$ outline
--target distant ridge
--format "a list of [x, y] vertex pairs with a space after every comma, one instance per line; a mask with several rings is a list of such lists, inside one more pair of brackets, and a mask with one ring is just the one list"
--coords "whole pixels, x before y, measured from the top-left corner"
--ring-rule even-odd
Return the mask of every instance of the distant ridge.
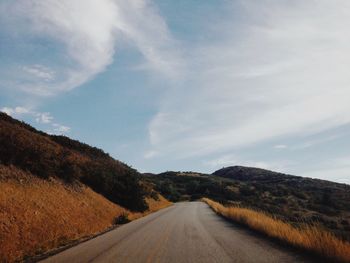
[[238, 166], [230, 166], [218, 170], [213, 173], [213, 175], [223, 177], [234, 179], [242, 181], [255, 181], [274, 180], [278, 180], [282, 178], [286, 179], [287, 178], [293, 179], [294, 178], [302, 178], [299, 176], [295, 176], [277, 172], [272, 171], [265, 169], [252, 167]]
[[214, 172], [211, 174], [213, 175], [225, 178], [228, 178], [244, 182], [244, 181], [257, 182], [284, 182], [282, 181], [291, 182], [298, 182], [299, 185], [302, 182], [307, 182], [311, 184], [327, 186], [344, 185], [350, 189], [350, 185], [344, 183], [340, 183], [331, 181], [314, 178], [305, 177], [293, 175], [282, 173], [260, 168], [253, 167], [249, 167], [236, 165], [237, 166], [233, 166], [225, 167]]

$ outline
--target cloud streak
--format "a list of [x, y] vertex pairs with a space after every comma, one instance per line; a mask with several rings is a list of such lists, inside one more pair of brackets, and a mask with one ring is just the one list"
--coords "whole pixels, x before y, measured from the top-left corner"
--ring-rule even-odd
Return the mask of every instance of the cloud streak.
[[[28, 42], [34, 45], [34, 53], [31, 59], [38, 62], [32, 65], [13, 65], [12, 71], [17, 71], [16, 76], [3, 72], [4, 77], [12, 77], [6, 84], [12, 88], [40, 96], [52, 95], [78, 87], [90, 80], [103, 71], [113, 62], [116, 46], [119, 42], [126, 41], [134, 46], [143, 54], [145, 61], [140, 68], [160, 71], [168, 75], [174, 74], [177, 58], [171, 54], [175, 49], [168, 48], [172, 45], [172, 39], [163, 18], [159, 15], [155, 5], [146, 0], [133, 0], [129, 1], [113, 0], [65, 0], [61, 1], [51, 0], [20, 0], [15, 2], [7, 1], [0, 4], [0, 14], [5, 25], [13, 30], [5, 32], [7, 36], [14, 38], [16, 43]], [[49, 60], [41, 59], [37, 54], [51, 58]], [[45, 41], [45, 46], [40, 45], [40, 41]], [[22, 54], [24, 46], [20, 44]]]
[[149, 130], [152, 151], [167, 155], [188, 157], [199, 156], [226, 151], [231, 151], [254, 146], [267, 141], [315, 134], [350, 122], [349, 88], [350, 78], [346, 67], [350, 62], [350, 49], [348, 45], [350, 37], [346, 32], [350, 24], [350, 4], [344, 1], [331, 4], [327, 1], [293, 1], [268, 1], [269, 5], [263, 1], [235, 1], [232, 7], [232, 12], [243, 14], [241, 18], [228, 18], [224, 21], [215, 25], [215, 34], [220, 35], [219, 40], [205, 43], [199, 47], [188, 47], [191, 60], [187, 62], [192, 70], [186, 76], [185, 86], [176, 88], [162, 102], [160, 110], [150, 123]]

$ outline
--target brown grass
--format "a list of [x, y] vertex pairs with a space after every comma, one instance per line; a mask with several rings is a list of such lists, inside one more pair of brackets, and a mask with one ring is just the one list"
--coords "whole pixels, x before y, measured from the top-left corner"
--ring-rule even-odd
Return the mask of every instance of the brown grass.
[[[47, 180], [40, 179], [14, 167], [9, 167], [0, 165], [0, 262], [11, 262], [20, 260], [27, 256], [32, 256], [68, 243], [75, 240], [98, 233], [113, 225], [114, 218], [126, 212], [132, 220], [134, 215], [122, 207], [115, 204], [85, 186], [68, 187], [60, 181], [55, 179]], [[155, 211], [169, 204], [166, 200], [162, 199], [159, 203], [153, 201], [149, 201], [151, 210]]]
[[305, 225], [300, 228], [296, 228], [284, 221], [277, 219], [272, 216], [262, 212], [246, 208], [232, 206], [230, 207], [226, 207], [218, 203], [203, 197], [203, 201], [207, 203], [214, 211], [224, 217], [247, 226], [252, 229], [271, 237], [279, 240], [291, 245], [326, 257], [332, 260], [336, 260], [342, 262], [350, 262], [350, 243], [340, 240], [332, 234], [315, 225]]

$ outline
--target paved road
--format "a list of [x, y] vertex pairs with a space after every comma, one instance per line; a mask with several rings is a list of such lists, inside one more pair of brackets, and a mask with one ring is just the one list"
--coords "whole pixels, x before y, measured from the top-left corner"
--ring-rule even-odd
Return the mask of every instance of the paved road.
[[241, 262], [264, 262], [268, 263], [279, 262], [311, 262], [310, 260], [290, 250], [281, 247], [238, 226], [233, 225], [215, 214], [207, 205], [201, 202], [186, 202], [179, 203], [150, 215], [122, 226], [112, 231], [67, 250], [45, 260], [42, 262], [89, 262], [154, 263], [159, 262], [170, 263], [175, 262], [179, 263], [188, 262], [210, 263]]

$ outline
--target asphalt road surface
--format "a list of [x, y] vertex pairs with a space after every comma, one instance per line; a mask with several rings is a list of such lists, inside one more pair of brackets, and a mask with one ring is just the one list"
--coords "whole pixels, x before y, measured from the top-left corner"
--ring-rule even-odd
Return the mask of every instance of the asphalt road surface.
[[41, 262], [87, 262], [154, 263], [158, 262], [165, 263], [171, 263], [196, 262], [200, 263], [251, 262], [264, 262], [268, 263], [279, 262], [312, 262], [310, 259], [294, 251], [276, 244], [250, 231], [229, 222], [216, 215], [204, 202], [182, 202], [122, 226], [114, 230], [64, 251]]

